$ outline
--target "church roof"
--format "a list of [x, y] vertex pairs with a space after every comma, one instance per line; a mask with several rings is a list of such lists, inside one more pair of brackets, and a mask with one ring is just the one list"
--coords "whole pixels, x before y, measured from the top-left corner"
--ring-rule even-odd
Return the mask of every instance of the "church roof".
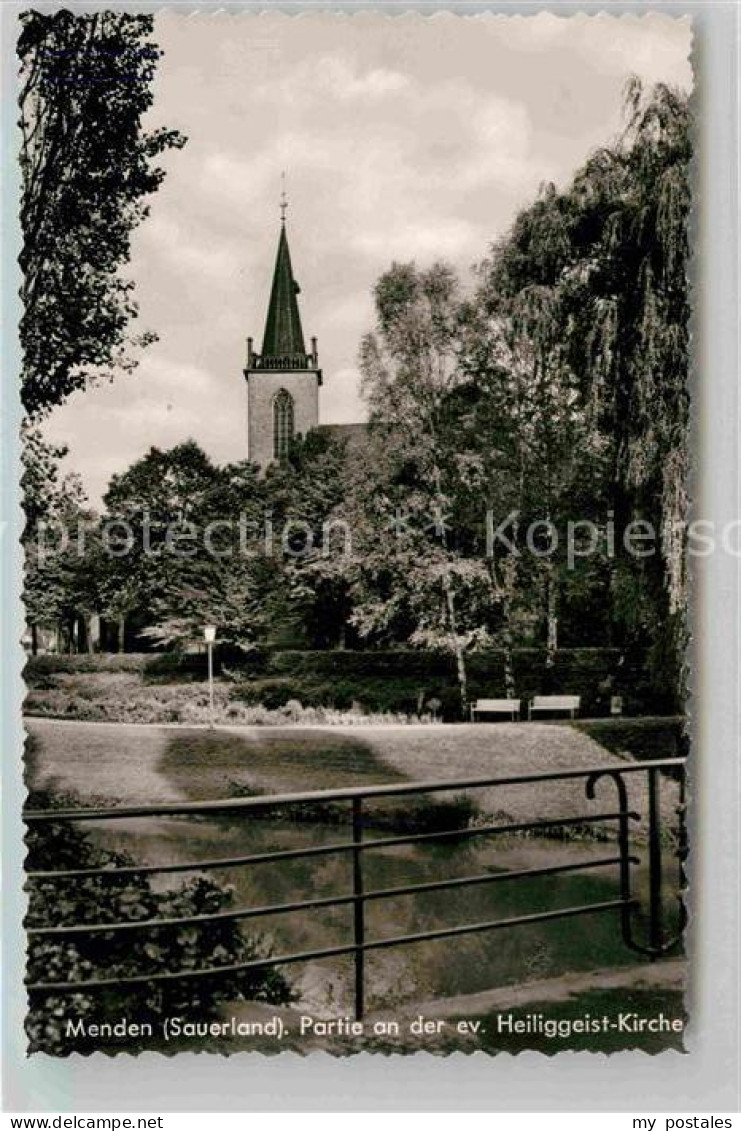
[[300, 289], [293, 276], [289, 247], [284, 223], [282, 223], [262, 349], [262, 357], [287, 357], [306, 354], [297, 298]]
[[318, 425], [319, 430], [335, 438], [344, 439], [352, 442], [361, 443], [367, 439], [371, 430], [370, 422], [354, 422], [352, 423], [328, 423]]

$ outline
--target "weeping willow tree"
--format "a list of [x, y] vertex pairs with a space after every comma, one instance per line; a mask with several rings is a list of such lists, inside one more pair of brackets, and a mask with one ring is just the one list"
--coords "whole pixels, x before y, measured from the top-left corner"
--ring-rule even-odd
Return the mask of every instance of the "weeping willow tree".
[[583, 199], [584, 218], [596, 226], [596, 262], [589, 272], [596, 297], [574, 321], [574, 332], [587, 343], [581, 373], [600, 427], [614, 438], [615, 511], [617, 520], [646, 519], [659, 536], [656, 556], [638, 560], [624, 553], [621, 568], [616, 571], [616, 612], [638, 633], [648, 630], [655, 678], [677, 704], [682, 702], [684, 677], [683, 653], [686, 641], [686, 489], [689, 406], [687, 383], [689, 358], [688, 243], [691, 143], [687, 96], [662, 84], [647, 92], [637, 80], [630, 81], [626, 99], [627, 125], [618, 145], [595, 156], [576, 183], [575, 190]]
[[[682, 612], [686, 599], [685, 535], [688, 410], [688, 224], [690, 204], [689, 167], [691, 151], [687, 98], [663, 84], [647, 93], [638, 80], [631, 80], [627, 93], [628, 124], [618, 147], [598, 153], [577, 181], [574, 189], [584, 200], [586, 219], [603, 218], [598, 261], [590, 272], [597, 296], [585, 313], [592, 327], [583, 337], [586, 343], [584, 375], [602, 424], [615, 436], [615, 477], [631, 493], [636, 508], [655, 521], [660, 535], [668, 611], [672, 615]], [[574, 322], [578, 334], [586, 330], [585, 318]]]
[[[681, 701], [686, 600], [685, 531], [688, 415], [688, 295], [687, 278], [691, 143], [687, 96], [662, 84], [648, 90], [635, 78], [626, 87], [624, 130], [615, 143], [594, 153], [564, 193], [547, 185], [537, 201], [519, 216], [507, 238], [496, 246], [484, 267], [483, 300], [489, 309], [504, 311], [517, 333], [530, 341], [548, 382], [559, 384], [565, 371], [573, 378], [590, 443], [606, 445], [609, 495], [617, 534], [611, 584], [613, 620], [618, 630], [651, 645], [663, 684]], [[647, 520], [656, 534], [655, 554], [638, 559], [626, 552], [620, 534], [635, 519]]]

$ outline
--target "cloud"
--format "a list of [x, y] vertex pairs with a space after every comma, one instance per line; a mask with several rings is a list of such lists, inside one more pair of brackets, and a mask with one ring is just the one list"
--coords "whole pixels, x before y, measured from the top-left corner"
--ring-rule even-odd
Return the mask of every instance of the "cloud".
[[173, 215], [164, 215], [158, 209], [137, 234], [137, 238], [149, 244], [154, 254], [159, 254], [169, 267], [179, 273], [187, 272], [200, 278], [211, 280], [220, 280], [237, 270], [238, 262], [233, 248], [215, 245], [211, 239], [201, 239], [184, 225], [180, 219]]
[[[397, 88], [393, 110], [375, 118], [367, 106], [364, 115], [365, 131], [360, 134], [356, 113], [338, 114], [336, 106], [304, 127], [305, 106], [290, 118], [292, 124], [249, 155], [230, 147], [207, 153], [191, 190], [201, 198], [200, 214], [228, 209], [235, 223], [247, 224], [246, 215], [264, 217], [270, 193], [276, 192], [281, 170], [288, 168], [289, 190], [310, 203], [302, 206], [302, 232], [309, 238], [332, 227], [333, 242], [342, 239], [345, 252], [359, 254], [378, 264], [380, 258], [416, 257], [468, 259], [476, 253], [478, 226], [465, 219], [467, 193], [483, 188], [502, 196], [535, 192], [540, 181], [553, 173], [552, 166], [532, 151], [533, 128], [526, 107], [513, 100], [483, 93], [464, 80], [426, 86], [410, 81]], [[285, 88], [304, 85], [301, 71], [275, 83], [274, 96], [279, 102]], [[353, 90], [370, 80], [353, 77]], [[354, 75], [344, 63], [334, 71]], [[315, 88], [307, 98], [318, 100]]]
[[329, 98], [347, 102], [375, 103], [393, 97], [409, 88], [411, 84], [407, 75], [381, 67], [367, 67], [356, 57], [339, 54], [326, 54], [317, 58], [312, 57], [299, 66], [295, 66], [281, 75], [271, 75], [269, 81], [256, 85], [253, 92], [255, 100], [268, 102], [274, 106], [281, 103], [293, 107], [299, 104], [303, 107]]
[[145, 384], [149, 398], [154, 393], [167, 396], [176, 395], [186, 389], [202, 394], [213, 388], [214, 377], [204, 369], [195, 365], [157, 354], [151, 349], [144, 356], [136, 372], [137, 383]]
[[426, 222], [412, 216], [374, 231], [363, 230], [356, 232], [351, 241], [351, 246], [378, 261], [388, 263], [395, 259], [400, 260], [411, 259], [432, 260], [459, 256], [462, 250], [473, 255], [478, 245], [478, 233], [475, 227], [464, 220], [455, 218], [443, 221], [431, 219]]
[[546, 54], [561, 50], [573, 52], [581, 56], [588, 67], [620, 75], [637, 74], [650, 84], [659, 81], [676, 84], [691, 89], [692, 73], [689, 57], [691, 22], [688, 16], [678, 18], [655, 12], [638, 16], [628, 15], [615, 16], [604, 13], [593, 15], [557, 16], [549, 12], [541, 12], [533, 16], [515, 16], [484, 21], [484, 31], [512, 49], [522, 52]]

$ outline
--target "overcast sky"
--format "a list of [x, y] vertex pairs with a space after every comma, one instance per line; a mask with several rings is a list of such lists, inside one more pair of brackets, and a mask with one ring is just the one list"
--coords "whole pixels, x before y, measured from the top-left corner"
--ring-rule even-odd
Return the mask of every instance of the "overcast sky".
[[187, 15], [158, 14], [154, 35], [166, 54], [160, 64], [150, 125], [176, 127], [189, 137], [187, 146], [166, 156], [167, 178], [151, 202], [151, 216], [135, 234], [130, 274], [136, 280], [141, 329], [154, 329], [159, 337], [133, 373], [75, 395], [52, 415], [46, 435], [71, 447], [66, 466], [80, 472], [91, 500], [97, 504], [109, 478], [148, 450], [195, 438], [218, 463], [246, 456], [245, 338], [252, 334], [260, 347], [278, 235], [281, 169], [287, 173], [289, 237], [305, 336], [316, 335], [325, 378], [319, 409], [323, 422], [364, 420], [356, 361], [359, 339], [372, 325], [371, 287], [391, 261], [449, 259], [464, 277], [547, 179], [563, 186], [593, 148], [612, 139], [620, 127], [621, 91], [631, 71], [650, 81], [691, 85], [689, 21], [663, 17], [496, 17], [337, 15]]

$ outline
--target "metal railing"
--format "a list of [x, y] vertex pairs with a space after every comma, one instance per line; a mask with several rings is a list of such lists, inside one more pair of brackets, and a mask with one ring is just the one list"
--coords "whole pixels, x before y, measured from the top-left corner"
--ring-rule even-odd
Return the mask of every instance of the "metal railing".
[[317, 358], [312, 354], [290, 354], [275, 356], [260, 355], [253, 353], [250, 360], [250, 367], [254, 369], [284, 371], [309, 370], [317, 368]]
[[[88, 809], [26, 811], [23, 818], [30, 825], [68, 821], [107, 821], [141, 817], [246, 814], [307, 804], [349, 802], [352, 832], [351, 839], [328, 845], [174, 863], [27, 872], [29, 881], [67, 880], [104, 876], [112, 879], [143, 875], [200, 871], [347, 853], [352, 863], [352, 889], [345, 894], [179, 917], [27, 928], [30, 937], [62, 938], [213, 924], [351, 905], [353, 914], [353, 942], [217, 967], [81, 981], [26, 983], [29, 994], [68, 994], [107, 988], [209, 978], [346, 955], [354, 955], [355, 1017], [362, 1019], [365, 1005], [365, 955], [371, 951], [585, 915], [618, 911], [623, 942], [632, 950], [655, 959], [677, 947], [685, 923], [681, 894], [682, 867], [686, 853], [685, 816], [685, 759], [667, 758], [645, 762], [514, 776], [428, 781], [295, 793], [230, 800]], [[617, 827], [617, 851], [595, 859], [367, 890], [364, 885], [363, 854], [401, 845], [441, 843], [516, 833], [541, 832], [572, 826], [591, 826], [614, 822]], [[410, 934], [368, 939], [364, 912], [368, 903], [428, 892], [518, 881], [613, 866], [618, 869], [619, 897], [485, 922], [466, 923]], [[610, 779], [617, 790], [616, 810], [523, 822], [477, 826], [366, 839], [363, 804], [369, 800], [437, 793], [520, 786], [583, 779], [587, 800], [594, 801], [599, 780]], [[674, 853], [679, 859], [680, 924], [678, 934], [666, 938], [663, 916], [660, 781], [662, 772], [678, 779], [678, 834]], [[630, 806], [625, 778], [629, 775], [647, 775], [648, 939], [640, 942], [635, 933], [635, 914], [640, 904], [634, 893], [631, 871], [641, 861], [631, 850], [631, 826], [642, 819]]]

